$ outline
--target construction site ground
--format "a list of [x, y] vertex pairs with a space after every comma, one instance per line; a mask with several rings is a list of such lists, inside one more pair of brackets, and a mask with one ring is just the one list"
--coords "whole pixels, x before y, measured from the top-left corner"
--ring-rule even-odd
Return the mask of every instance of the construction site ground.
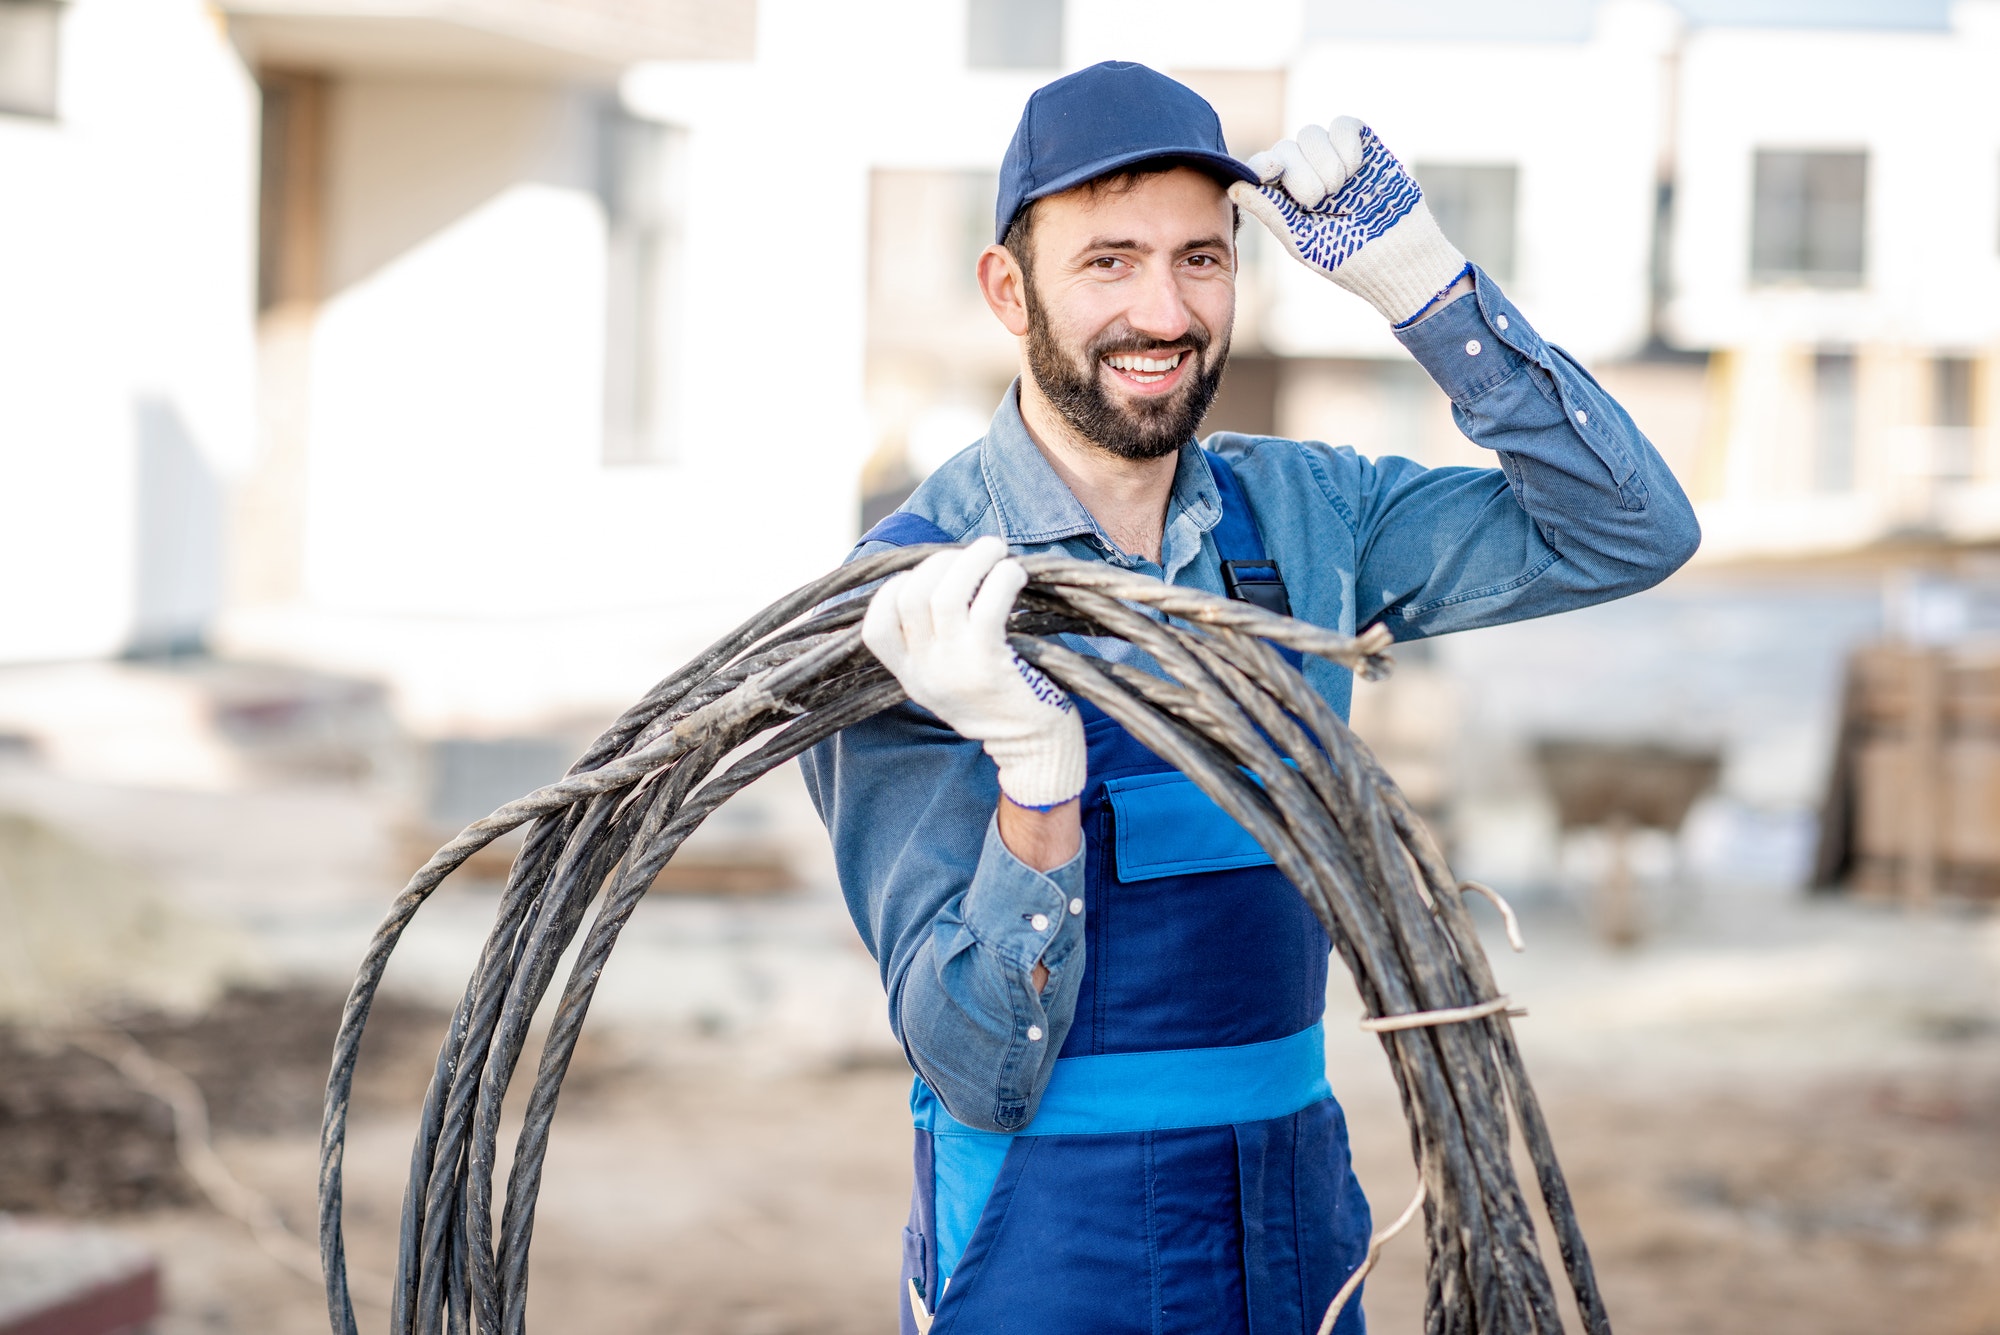
[[[1709, 886], [1658, 896], [1648, 940], [1622, 954], [1596, 944], [1573, 905], [1551, 900], [1522, 914], [1530, 951], [1512, 956], [1496, 929], [1488, 943], [1504, 988], [1532, 1013], [1517, 1024], [1617, 1329], [1625, 1334], [2000, 1335], [2000, 921], [1946, 908], [1919, 915], [1765, 888]], [[551, 1335], [770, 1335], [894, 1330], [899, 1235], [909, 1199], [908, 1072], [886, 1034], [878, 985], [830, 886], [812, 881], [796, 894], [757, 901], [666, 899], [647, 905], [611, 962], [603, 1005], [565, 1088], [534, 1237], [530, 1328]], [[173, 899], [233, 924], [266, 974], [201, 1016], [128, 1017], [129, 1032], [201, 1083], [215, 1112], [221, 1156], [308, 1235], [314, 1218], [317, 1099], [340, 983], [392, 889], [390, 839], [362, 799], [333, 792], [243, 796], [139, 794], [17, 778], [0, 784], [0, 799], [154, 874]], [[347, 1153], [347, 1226], [364, 1331], [385, 1329], [385, 1294], [413, 1120], [452, 989], [462, 983], [494, 903], [491, 885], [441, 891], [392, 975], [397, 997], [366, 1057]], [[303, 1335], [328, 1329], [321, 1293], [165, 1173], [134, 1207], [42, 1202], [148, 1243], [161, 1258], [169, 1309], [157, 1335]], [[1405, 1128], [1377, 1041], [1354, 1028], [1361, 1006], [1339, 980], [1329, 1001], [1329, 1073], [1350, 1117], [1358, 1170], [1381, 1221], [1398, 1214], [1415, 1186]], [[1390, 1244], [1366, 1297], [1373, 1331], [1422, 1330], [1423, 1244], [1414, 1231]], [[24, 1041], [0, 1049], [0, 1084], [24, 1107], [32, 1080], [92, 1080], [85, 1059]]]

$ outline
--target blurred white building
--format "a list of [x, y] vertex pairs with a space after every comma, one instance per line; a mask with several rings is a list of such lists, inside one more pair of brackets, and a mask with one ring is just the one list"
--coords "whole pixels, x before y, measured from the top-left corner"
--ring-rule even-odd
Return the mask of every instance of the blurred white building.
[[[1703, 560], [1856, 549], [1914, 528], [1966, 543], [2000, 539], [2000, 454], [1992, 409], [2000, 270], [2000, 8], [1990, 0], [1680, 0], [1245, 0], [1232, 6], [1061, 0], [0, 0], [0, 661], [55, 660], [195, 645], [376, 675], [424, 731], [493, 727], [615, 706], [732, 620], [839, 559], [864, 519], [977, 434], [1014, 369], [1012, 345], [976, 297], [971, 260], [990, 237], [994, 172], [1027, 93], [1056, 74], [1104, 58], [1141, 58], [1206, 92], [1239, 153], [1341, 112], [1363, 115], [1419, 174], [1450, 234], [1626, 401], [1696, 494], [1710, 535]], [[1279, 431], [1437, 463], [1474, 461], [1439, 396], [1364, 305], [1297, 268], [1248, 228], [1242, 316], [1214, 426]]]
[[2000, 4], [1954, 4], [1948, 26], [1929, 31], [1694, 31], [1681, 55], [1669, 335], [1678, 345], [1711, 350], [1708, 421], [1691, 481], [1701, 503], [1711, 559], [1835, 553], [1895, 539], [1984, 545], [2000, 540], [2000, 438], [1993, 409], [2000, 350]]
[[[766, 591], [825, 566], [848, 537], [848, 520], [818, 499], [851, 483], [858, 434], [835, 367], [808, 363], [748, 411], [729, 373], [734, 294], [704, 288], [736, 238], [716, 212], [686, 218], [686, 136], [623, 111], [616, 81], [639, 58], [747, 59], [755, 47], [751, 3], [259, 0], [219, 7], [196, 0], [0, 0], [0, 257], [0, 377], [0, 482], [7, 577], [0, 660], [27, 661], [208, 646], [385, 676], [420, 727], [509, 719], [617, 700]], [[744, 540], [714, 496], [748, 497], [742, 528], [782, 540]], [[823, 404], [818, 433], [800, 432], [787, 408]], [[688, 243], [707, 247], [709, 266], [687, 263]], [[719, 580], [710, 556], [736, 544]]]

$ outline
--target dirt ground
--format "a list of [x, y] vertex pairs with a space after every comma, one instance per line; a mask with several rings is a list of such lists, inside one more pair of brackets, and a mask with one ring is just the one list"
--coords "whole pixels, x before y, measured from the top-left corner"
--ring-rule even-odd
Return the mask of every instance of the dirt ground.
[[[1769, 888], [1706, 884], [1657, 899], [1644, 946], [1613, 953], [1592, 940], [1575, 905], [1521, 903], [1528, 953], [1488, 940], [1501, 988], [1531, 1012], [1516, 1027], [1572, 1187], [1616, 1327], [1624, 1335], [2000, 1335], [2000, 916], [1894, 913]], [[544, 1335], [840, 1335], [894, 1330], [899, 1231], [909, 1202], [908, 1075], [885, 1032], [879, 983], [826, 876], [794, 894], [758, 901], [663, 897], [634, 916], [606, 975], [560, 1108], [534, 1240], [530, 1328]], [[313, 1228], [319, 1094], [345, 982], [401, 868], [387, 818], [352, 790], [165, 794], [0, 773], [0, 806], [9, 803], [152, 875], [175, 902], [233, 923], [275, 975], [192, 1018], [128, 1013], [119, 1022], [154, 1055], [193, 1076], [208, 1097], [222, 1157], [305, 1234]], [[0, 1210], [78, 1215], [145, 1242], [160, 1255], [170, 1309], [156, 1335], [315, 1335], [328, 1329], [320, 1288], [266, 1257], [240, 1225], [201, 1204], [166, 1148], [167, 1120], [98, 1059], [0, 1031]], [[361, 1061], [346, 1170], [350, 1251], [361, 1296], [384, 1293], [412, 1127], [445, 1018], [493, 917], [491, 888], [442, 891], [405, 936]], [[1358, 1171], [1382, 1221], [1400, 1212], [1414, 1186], [1406, 1133], [1379, 1046], [1354, 1026], [1360, 1002], [1337, 980], [1328, 1002], [1329, 1076], [1349, 1115]], [[1422, 1330], [1423, 1245], [1412, 1235], [1391, 1242], [1366, 1297], [1373, 1330], [1405, 1335]], [[825, 845], [800, 794], [777, 795], [770, 824]], [[363, 1304], [361, 1330], [383, 1330], [385, 1310]]]
[[[1979, 1024], [1933, 1024], [1890, 1063], [1839, 1062], [1745, 1074], [1741, 1068], [1578, 1057], [1574, 1044], [1529, 1053], [1617, 1328], [1628, 1335], [1902, 1332], [1906, 1335], [1995, 1335], [2000, 1313], [2000, 1038]], [[531, 1329], [616, 1335], [769, 1335], [893, 1330], [898, 1231], [907, 1204], [906, 1072], [881, 1062], [813, 1070], [752, 1070], [719, 1040], [612, 1030], [585, 1047], [566, 1092], [535, 1237]], [[201, 1023], [134, 1020], [132, 1031], [196, 1076], [215, 1103], [224, 1158], [303, 1230], [312, 1220], [317, 1076], [338, 997], [295, 990], [237, 995]], [[320, 1293], [264, 1256], [239, 1225], [199, 1205], [165, 1203], [141, 1210], [85, 1211], [161, 1254], [171, 1310], [157, 1335], [305, 1335], [327, 1329]], [[441, 1013], [407, 1005], [389, 1011], [367, 1060], [347, 1164], [349, 1242], [361, 1295], [379, 1294], [388, 1270], [409, 1132]], [[1412, 1185], [1403, 1126], [1387, 1081], [1369, 1069], [1367, 1040], [1335, 1038], [1332, 1070], [1352, 1122], [1358, 1169], [1382, 1220], [1399, 1212]], [[1391, 1245], [1367, 1296], [1376, 1332], [1421, 1330], [1422, 1246], [1411, 1236]], [[4, 1074], [19, 1110], [25, 1069], [18, 1054]], [[362, 1308], [362, 1329], [382, 1328], [381, 1308]], [[153, 1200], [191, 1199], [168, 1183]]]

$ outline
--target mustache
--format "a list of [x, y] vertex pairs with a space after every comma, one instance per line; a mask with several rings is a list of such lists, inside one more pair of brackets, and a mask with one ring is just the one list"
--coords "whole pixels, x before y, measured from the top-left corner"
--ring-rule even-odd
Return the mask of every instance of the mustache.
[[1187, 331], [1180, 339], [1170, 341], [1144, 335], [1127, 327], [1108, 331], [1092, 341], [1088, 349], [1089, 360], [1094, 363], [1108, 356], [1123, 355], [1140, 355], [1165, 351], [1190, 350], [1200, 361], [1213, 341], [1206, 327], [1192, 321]]

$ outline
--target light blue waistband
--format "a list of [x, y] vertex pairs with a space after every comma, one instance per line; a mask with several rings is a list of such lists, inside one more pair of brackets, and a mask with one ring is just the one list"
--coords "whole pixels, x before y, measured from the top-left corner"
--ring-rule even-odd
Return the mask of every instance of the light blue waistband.
[[911, 1106], [915, 1126], [933, 1134], [934, 1214], [941, 1280], [954, 1273], [997, 1178], [1013, 1135], [1092, 1135], [1246, 1123], [1285, 1117], [1332, 1096], [1324, 1068], [1325, 1039], [1321, 1023], [1284, 1038], [1242, 1046], [1098, 1055], [1058, 1059], [1034, 1120], [1018, 1134], [980, 1131], [955, 1120], [920, 1076], [912, 1083]]
[[[1240, 1046], [1094, 1055], [1058, 1059], [1034, 1119], [1016, 1135], [1089, 1135], [1256, 1122], [1288, 1115], [1332, 1095], [1325, 1074], [1323, 1025], [1317, 1024], [1284, 1038]], [[916, 1126], [936, 1134], [1012, 1138], [1002, 1133], [980, 1131], [955, 1120], [920, 1077], [912, 1084], [911, 1107]]]

